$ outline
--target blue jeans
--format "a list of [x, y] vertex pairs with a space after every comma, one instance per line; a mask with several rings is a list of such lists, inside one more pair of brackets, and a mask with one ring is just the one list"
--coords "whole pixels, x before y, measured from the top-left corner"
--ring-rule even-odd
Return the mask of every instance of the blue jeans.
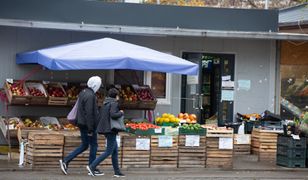
[[103, 161], [109, 156], [111, 155], [112, 157], [112, 162], [113, 168], [116, 174], [117, 173], [120, 171], [118, 161], [118, 147], [116, 139], [116, 134], [106, 134], [105, 136], [107, 140], [107, 146], [105, 152], [102, 154], [97, 158], [90, 164], [90, 168], [94, 170], [97, 166], [98, 165]]
[[87, 129], [80, 129], [81, 143], [81, 145], [67, 156], [68, 157], [65, 157], [63, 161], [68, 165], [70, 162], [71, 161], [80, 154], [88, 149], [89, 145], [90, 145], [89, 163], [89, 165], [95, 160], [97, 151], [98, 144], [97, 143], [97, 134], [95, 133], [94, 132], [92, 136], [88, 136], [88, 132]]

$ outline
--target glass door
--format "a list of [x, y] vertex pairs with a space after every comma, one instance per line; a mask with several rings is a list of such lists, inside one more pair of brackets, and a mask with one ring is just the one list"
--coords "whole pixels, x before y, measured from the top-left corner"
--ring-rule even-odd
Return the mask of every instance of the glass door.
[[[223, 126], [227, 122], [233, 122], [233, 101], [227, 101], [222, 99], [222, 93], [226, 88], [221, 86], [223, 77], [229, 77], [229, 81], [234, 81], [234, 55], [226, 54], [193, 53], [183, 53], [183, 58], [193, 62], [199, 64], [199, 70], [198, 84], [192, 84], [189, 76], [182, 76], [182, 93], [181, 110], [182, 112], [193, 113], [197, 114], [199, 123], [206, 123], [206, 120], [210, 119], [216, 122], [219, 126]], [[232, 89], [227, 89], [229, 91], [232, 91]]]

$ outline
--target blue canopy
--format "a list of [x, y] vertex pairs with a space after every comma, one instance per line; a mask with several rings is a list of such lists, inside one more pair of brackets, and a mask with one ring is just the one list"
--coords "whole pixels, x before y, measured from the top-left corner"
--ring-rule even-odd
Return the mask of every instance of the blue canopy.
[[30, 52], [20, 53], [16, 55], [16, 63], [18, 64], [37, 63], [51, 70], [78, 70], [101, 69], [126, 69], [163, 72], [193, 75], [198, 75], [198, 65], [194, 63], [175, 56], [144, 47], [117, 40], [109, 38], [103, 38], [101, 39], [93, 40], [84, 42], [74, 43], [38, 50]]

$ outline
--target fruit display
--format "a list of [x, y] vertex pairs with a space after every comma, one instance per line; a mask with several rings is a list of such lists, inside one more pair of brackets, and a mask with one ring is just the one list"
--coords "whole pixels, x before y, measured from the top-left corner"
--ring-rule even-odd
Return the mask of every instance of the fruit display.
[[10, 118], [8, 122], [9, 122], [9, 129], [18, 129], [19, 127], [23, 127], [24, 126], [22, 122], [21, 122], [19, 118]]
[[136, 89], [136, 94], [137, 92], [138, 98], [142, 101], [154, 101], [155, 99], [152, 94], [149, 88], [140, 87]]
[[61, 129], [61, 125], [60, 127], [59, 125], [50, 123], [50, 125], [49, 123], [46, 127], [50, 130], [55, 130], [56, 131]]
[[28, 88], [30, 95], [35, 96], [45, 96], [45, 95], [42, 91], [35, 87], [28, 87]]
[[81, 90], [81, 88], [76, 86], [77, 85], [73, 85], [71, 86], [65, 86], [65, 90], [67, 94], [67, 98], [68, 97], [72, 99], [77, 99], [78, 95]]
[[9, 89], [11, 90], [13, 96], [25, 96], [29, 94], [25, 91], [23, 83], [15, 82], [13, 84], [9, 83], [8, 84]]
[[171, 126], [175, 126], [179, 125], [180, 121], [180, 119], [176, 117], [172, 114], [167, 113], [163, 113], [161, 117], [157, 117], [155, 120], [156, 124], [161, 125]]
[[66, 92], [63, 90], [65, 89], [61, 87], [63, 86], [59, 83], [45, 83], [44, 86], [47, 91], [48, 95], [51, 97], [66, 97]]
[[79, 129], [78, 128], [78, 127], [72, 124], [68, 123], [68, 124], [63, 125], [64, 130], [74, 131]]
[[126, 126], [127, 128], [131, 128], [131, 129], [135, 130], [139, 129], [137, 130], [147, 131], [149, 129], [155, 129], [160, 128], [159, 126], [149, 123], [141, 122], [143, 123], [127, 123]]
[[194, 124], [182, 124], [184, 125], [180, 127], [179, 130], [179, 134], [185, 135], [189, 135], [192, 134], [190, 135], [196, 134], [197, 136], [197, 134], [201, 135], [205, 135], [205, 130], [200, 124], [196, 123]]
[[183, 123], [197, 123], [197, 116], [194, 114], [183, 113], [179, 113], [178, 116], [178, 117], [181, 121]]
[[25, 127], [38, 128], [44, 128], [43, 124], [37, 120], [31, 120], [30, 118], [26, 118], [23, 123]]
[[122, 86], [122, 87], [120, 91], [120, 98], [124, 100], [125, 101], [134, 102], [138, 100], [137, 95], [134, 91], [130, 86]]

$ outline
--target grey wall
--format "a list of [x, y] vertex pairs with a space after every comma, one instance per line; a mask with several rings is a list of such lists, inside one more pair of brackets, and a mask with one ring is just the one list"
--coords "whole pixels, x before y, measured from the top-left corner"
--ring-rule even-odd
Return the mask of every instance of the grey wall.
[[[109, 37], [149, 47], [164, 52], [170, 52], [179, 57], [183, 51], [217, 53], [231, 53], [235, 54], [235, 81], [242, 79], [251, 80], [251, 89], [248, 91], [239, 90], [235, 88], [235, 112], [246, 113], [250, 113], [255, 112], [260, 113], [267, 109], [274, 111], [275, 81], [275, 42], [267, 40], [242, 40], [210, 38], [156, 37], [151, 37], [123, 35], [115, 35], [95, 33], [75, 32], [51, 30], [33, 29], [6, 27], [0, 27], [0, 84], [3, 84], [6, 78], [10, 78], [19, 79], [29, 72], [35, 65], [16, 65], [15, 60], [15, 54], [19, 52], [28, 51], [66, 43], [105, 37]], [[104, 77], [104, 81], [111, 82], [113, 72], [109, 71], [76, 71], [54, 72], [45, 70], [29, 78], [31, 79], [65, 81], [86, 81], [88, 77], [95, 74]], [[70, 110], [68, 108], [38, 107], [10, 107], [10, 115], [53, 115], [57, 116], [64, 115]], [[160, 114], [164, 112], [170, 112], [176, 114], [180, 111], [181, 75], [172, 75], [172, 82], [171, 105], [159, 105], [156, 110]], [[4, 113], [3, 108], [0, 106], [2, 116]]]

